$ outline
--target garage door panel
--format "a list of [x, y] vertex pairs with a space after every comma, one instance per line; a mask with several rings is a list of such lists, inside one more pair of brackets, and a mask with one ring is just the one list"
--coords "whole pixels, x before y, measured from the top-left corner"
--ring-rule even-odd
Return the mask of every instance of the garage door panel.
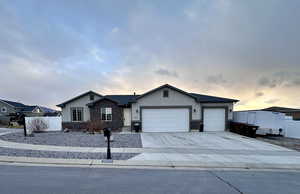
[[177, 132], [188, 131], [189, 125], [189, 111], [190, 110], [181, 108], [181, 109], [175, 108], [177, 109], [170, 108], [172, 109], [143, 109], [142, 112], [142, 128], [144, 132]]
[[223, 108], [205, 108], [203, 112], [204, 116], [204, 131], [224, 131], [225, 129], [225, 109]]

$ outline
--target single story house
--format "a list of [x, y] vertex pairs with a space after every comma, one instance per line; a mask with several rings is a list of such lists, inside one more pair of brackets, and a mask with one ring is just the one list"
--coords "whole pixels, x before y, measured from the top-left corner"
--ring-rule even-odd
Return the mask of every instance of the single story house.
[[284, 113], [288, 116], [292, 116], [293, 118], [293, 120], [300, 120], [300, 109], [290, 108], [284, 107], [280, 107], [274, 106], [272, 107], [268, 107], [270, 108], [261, 109], [264, 111], [268, 111], [277, 112]]
[[115, 130], [120, 130], [124, 127], [132, 127], [138, 125], [143, 132], [186, 132], [195, 129], [199, 131], [203, 123], [203, 131], [223, 131], [227, 129], [229, 121], [233, 119], [233, 110], [234, 104], [239, 100], [204, 95], [193, 93], [189, 93], [170, 85], [166, 84], [140, 95], [107, 95], [103, 96], [92, 91], [87, 92], [58, 105], [62, 110], [62, 122], [63, 128], [76, 129], [83, 129], [87, 127], [87, 121], [99, 120], [103, 121], [109, 127]]
[[13, 118], [18, 112], [20, 115], [31, 116], [44, 116], [48, 114], [58, 114], [58, 111], [48, 108], [36, 105], [30, 106], [32, 105], [26, 105], [22, 103], [18, 102], [11, 101], [0, 99], [0, 122], [4, 124], [8, 124], [12, 116]]

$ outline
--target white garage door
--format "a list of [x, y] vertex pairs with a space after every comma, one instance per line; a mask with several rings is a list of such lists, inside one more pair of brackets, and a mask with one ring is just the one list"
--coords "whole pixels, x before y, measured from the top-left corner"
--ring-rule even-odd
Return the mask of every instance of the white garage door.
[[225, 129], [225, 109], [223, 108], [207, 108], [203, 110], [204, 118], [204, 131], [224, 131]]
[[188, 109], [180, 108], [173, 108], [169, 109], [143, 109], [142, 112], [142, 128], [143, 132], [184, 132], [189, 131], [189, 111]]

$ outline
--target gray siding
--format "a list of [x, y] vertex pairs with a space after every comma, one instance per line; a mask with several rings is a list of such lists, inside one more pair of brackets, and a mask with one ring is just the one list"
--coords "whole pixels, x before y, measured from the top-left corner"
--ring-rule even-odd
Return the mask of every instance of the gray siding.
[[[71, 108], [78, 107], [82, 107], [83, 109], [83, 121], [85, 122], [90, 120], [90, 114], [89, 107], [85, 105], [91, 102], [90, 99], [89, 95], [86, 95], [82, 97], [71, 102], [66, 104], [64, 108], [62, 108], [62, 121], [65, 122], [72, 122], [71, 119]], [[95, 95], [94, 97], [94, 101], [99, 99], [100, 97]]]
[[132, 104], [132, 120], [135, 121], [139, 121], [140, 119], [140, 109], [141, 107], [154, 106], [191, 106], [192, 108], [192, 120], [200, 120], [201, 110], [200, 104], [195, 101], [195, 99], [176, 91], [168, 88], [169, 93], [169, 97], [164, 99], [163, 95], [163, 91], [166, 89], [164, 88], [161, 89], [150, 94], [140, 99], [135, 103]]
[[[8, 117], [9, 114], [14, 113], [16, 112], [15, 108], [11, 106], [4, 102], [0, 101], [0, 123], [4, 124], [8, 124], [9, 120], [10, 122], [10, 117]], [[6, 112], [2, 112], [2, 108], [6, 108], [7, 111]]]
[[[11, 106], [4, 102], [0, 101], [0, 116], [4, 116], [10, 114], [11, 113], [15, 113], [16, 112], [15, 108]], [[1, 111], [4, 106], [7, 110], [7, 112], [5, 113]]]

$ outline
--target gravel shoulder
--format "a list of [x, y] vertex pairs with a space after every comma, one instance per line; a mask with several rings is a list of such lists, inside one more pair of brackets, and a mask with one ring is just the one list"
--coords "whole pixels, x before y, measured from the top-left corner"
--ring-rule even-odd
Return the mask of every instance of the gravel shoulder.
[[[0, 136], [0, 140], [22, 143], [41, 145], [69, 146], [80, 147], [106, 147], [107, 143], [104, 138], [103, 134], [91, 134], [80, 132], [71, 132], [67, 133], [59, 132], [35, 133], [33, 137], [24, 137], [23, 133], [19, 132], [17, 133], [12, 133]], [[112, 135], [114, 140], [115, 141], [111, 142], [111, 147], [116, 148], [142, 148], [142, 144], [140, 134], [122, 134], [116, 133]]]
[[266, 142], [276, 145], [284, 147], [295, 150], [300, 152], [300, 139], [290, 138], [278, 136], [261, 136], [256, 138], [257, 139]]

